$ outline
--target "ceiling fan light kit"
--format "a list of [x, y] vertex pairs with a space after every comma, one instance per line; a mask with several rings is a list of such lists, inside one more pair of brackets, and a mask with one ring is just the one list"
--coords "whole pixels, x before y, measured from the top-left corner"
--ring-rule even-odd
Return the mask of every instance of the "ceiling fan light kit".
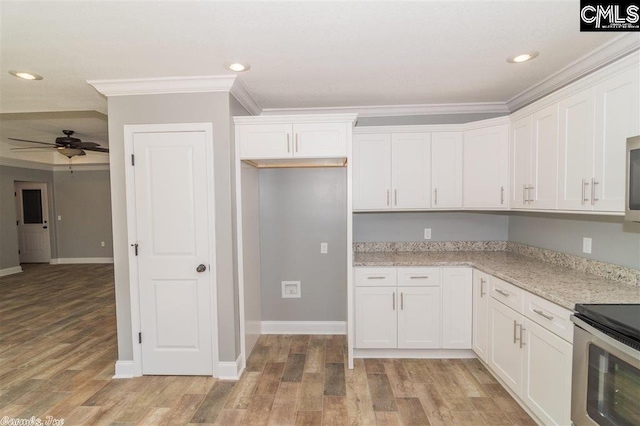
[[98, 143], [92, 142], [84, 142], [80, 139], [72, 136], [75, 132], [72, 130], [62, 130], [65, 136], [56, 138], [55, 143], [51, 143], [13, 138], [7, 138], [16, 141], [44, 145], [48, 145], [45, 147], [13, 148], [10, 150], [37, 149], [57, 149], [60, 154], [70, 159], [76, 156], [85, 156], [87, 151], [106, 153], [110, 151], [106, 148], [102, 148]]

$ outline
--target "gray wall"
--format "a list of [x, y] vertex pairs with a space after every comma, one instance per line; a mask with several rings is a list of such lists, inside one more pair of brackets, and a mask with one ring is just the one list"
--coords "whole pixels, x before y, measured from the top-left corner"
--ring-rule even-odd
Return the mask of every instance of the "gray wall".
[[432, 228], [432, 241], [491, 241], [495, 240], [504, 241], [508, 240], [509, 217], [505, 214], [476, 213], [460, 212], [393, 212], [389, 213], [355, 213], [353, 219], [353, 242], [387, 242], [424, 241], [424, 228]]
[[[509, 240], [529, 245], [576, 255], [584, 257], [640, 269], [640, 223], [625, 222], [621, 217], [577, 215], [518, 213], [511, 213], [509, 220]], [[592, 237], [592, 254], [586, 254], [582, 252], [583, 237]]]
[[125, 185], [124, 124], [147, 124], [209, 122], [213, 124], [214, 152], [216, 255], [216, 276], [217, 280], [219, 361], [236, 361], [238, 354], [236, 341], [239, 325], [237, 321], [234, 282], [234, 268], [231, 170], [232, 156], [230, 137], [230, 102], [228, 93], [194, 93], [188, 94], [145, 95], [113, 97], [109, 99], [109, 123], [112, 211], [115, 269], [115, 281], [119, 361], [133, 359], [131, 321], [126, 206]]
[[[113, 257], [113, 249], [111, 215], [111, 204], [109, 171], [104, 171], [75, 171], [71, 174], [67, 171], [60, 171], [54, 172], [55, 218], [57, 233], [57, 258]], [[57, 221], [57, 215], [62, 217], [61, 221]], [[104, 240], [105, 247], [100, 246]]]
[[43, 182], [48, 184], [49, 223], [51, 224], [50, 228], [51, 252], [52, 258], [58, 257], [56, 242], [57, 237], [55, 223], [53, 220], [55, 214], [53, 190], [54, 173], [50, 171], [39, 170], [4, 166], [0, 166], [0, 269], [5, 269], [20, 266], [18, 250], [18, 236], [16, 222], [16, 203], [14, 195], [15, 188], [13, 184], [17, 181]]
[[[309, 169], [266, 169], [260, 171], [260, 216], [262, 321], [344, 321], [346, 317], [346, 168]], [[281, 294], [281, 281], [301, 281], [301, 299], [282, 299]], [[320, 254], [320, 242], [328, 242], [328, 254]]]
[[471, 113], [467, 114], [444, 114], [432, 115], [410, 116], [373, 117], [364, 117], [358, 118], [357, 126], [361, 127], [368, 126], [410, 125], [454, 124], [459, 124], [499, 117], [508, 115], [508, 113]]

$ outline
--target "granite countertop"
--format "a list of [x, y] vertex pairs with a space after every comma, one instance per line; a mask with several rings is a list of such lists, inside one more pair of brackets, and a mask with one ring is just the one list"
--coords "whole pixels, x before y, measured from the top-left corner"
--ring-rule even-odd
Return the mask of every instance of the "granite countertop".
[[456, 251], [439, 251], [423, 252], [354, 252], [354, 266], [378, 267], [389, 266], [471, 266], [519, 287], [568, 309], [573, 310], [575, 305], [581, 303], [640, 303], [640, 287], [615, 281], [591, 274], [545, 262], [519, 254], [510, 252]]

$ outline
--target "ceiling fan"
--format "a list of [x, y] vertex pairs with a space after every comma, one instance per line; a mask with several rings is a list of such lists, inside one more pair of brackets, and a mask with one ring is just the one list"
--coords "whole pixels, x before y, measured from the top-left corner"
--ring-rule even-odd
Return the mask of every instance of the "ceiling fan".
[[101, 148], [98, 143], [92, 142], [84, 142], [79, 139], [71, 136], [75, 133], [73, 130], [61, 130], [66, 135], [63, 137], [57, 137], [54, 143], [50, 143], [28, 140], [13, 138], [7, 138], [16, 141], [38, 144], [43, 145], [47, 145], [47, 147], [35, 147], [13, 148], [11, 150], [53, 149], [57, 149], [59, 153], [69, 158], [70, 159], [75, 156], [82, 156], [86, 155], [85, 151], [108, 153], [110, 151], [105, 148]]

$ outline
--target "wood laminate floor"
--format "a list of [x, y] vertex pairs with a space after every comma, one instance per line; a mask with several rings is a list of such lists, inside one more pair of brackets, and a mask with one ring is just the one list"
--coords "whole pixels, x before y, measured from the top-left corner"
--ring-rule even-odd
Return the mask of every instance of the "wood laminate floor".
[[345, 336], [261, 336], [240, 382], [220, 381], [207, 377], [148, 376], [132, 379], [112, 379], [117, 353], [112, 265], [24, 265], [25, 273], [0, 278], [0, 420], [17, 418], [64, 419], [64, 425], [182, 425], [186, 424], [255, 425], [528, 425], [535, 424], [477, 360], [356, 360], [353, 371], [345, 367]]

